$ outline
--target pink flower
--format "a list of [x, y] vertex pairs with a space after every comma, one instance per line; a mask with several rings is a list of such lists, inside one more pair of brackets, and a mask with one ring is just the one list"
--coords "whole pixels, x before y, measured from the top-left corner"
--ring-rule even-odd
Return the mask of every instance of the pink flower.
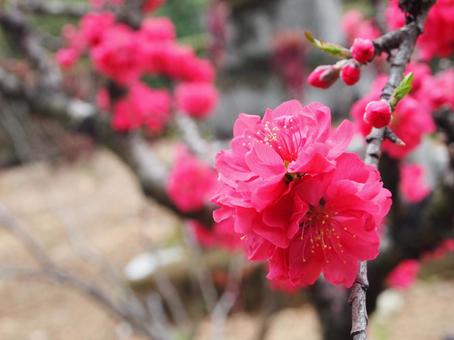
[[148, 18], [143, 21], [141, 26], [140, 33], [142, 37], [148, 40], [153, 42], [160, 41], [171, 41], [175, 40], [176, 36], [175, 28], [172, 22], [169, 18], [163, 17], [158, 18], [154, 17], [155, 18]]
[[358, 81], [360, 77], [361, 72], [359, 64], [355, 62], [348, 62], [347, 64], [342, 67], [340, 75], [345, 84], [350, 86], [356, 84]]
[[357, 10], [348, 10], [344, 15], [342, 19], [342, 28], [346, 35], [348, 43], [353, 43], [354, 39], [357, 38], [369, 39], [372, 40], [377, 38], [380, 36], [380, 32], [375, 26], [371, 20], [366, 20], [361, 12]]
[[218, 93], [215, 87], [210, 83], [183, 83], [178, 85], [175, 91], [176, 103], [179, 110], [195, 118], [206, 118], [214, 109], [217, 103]]
[[372, 101], [367, 104], [365, 110], [364, 117], [364, 121], [369, 124], [376, 128], [382, 128], [386, 126], [390, 123], [391, 117], [391, 110], [389, 104], [384, 100], [379, 100], [377, 101]]
[[80, 32], [87, 44], [91, 47], [98, 45], [102, 40], [105, 32], [113, 26], [114, 26], [115, 20], [114, 15], [109, 12], [100, 12], [98, 13], [89, 13], [83, 16], [80, 22]]
[[63, 48], [59, 50], [58, 50], [55, 56], [55, 58], [57, 62], [60, 66], [61, 68], [66, 69], [70, 68], [76, 63], [79, 58], [79, 52], [72, 48]]
[[168, 195], [179, 209], [184, 212], [195, 211], [201, 209], [208, 200], [213, 191], [216, 184], [216, 174], [214, 170], [193, 156], [189, 154], [186, 148], [180, 148], [177, 152], [173, 167], [170, 172], [166, 188]]
[[148, 127], [154, 133], [159, 132], [163, 129], [169, 118], [169, 114], [171, 102], [169, 93], [164, 90], [153, 90], [140, 83], [135, 83], [129, 90], [128, 96], [118, 101], [115, 105], [113, 123], [114, 128], [119, 131], [126, 131], [138, 128], [142, 126]]
[[422, 200], [430, 194], [431, 190], [424, 180], [424, 168], [417, 164], [406, 164], [401, 166], [400, 173], [400, 190], [403, 194], [403, 198], [408, 202], [412, 203], [416, 203]]
[[431, 98], [434, 109], [437, 109], [441, 107], [446, 107], [454, 111], [454, 69], [448, 69], [439, 73], [434, 77], [432, 82], [427, 81], [422, 85]]
[[313, 86], [324, 89], [328, 88], [338, 79], [339, 75], [339, 69], [331, 65], [321, 65], [316, 68], [312, 71], [308, 77], [308, 83]]
[[165, 74], [172, 78], [190, 82], [211, 82], [214, 80], [215, 74], [213, 66], [206, 60], [198, 58], [191, 47], [187, 46], [173, 44], [169, 44], [161, 47], [162, 48], [162, 69]]
[[240, 114], [234, 126], [234, 135], [230, 150], [221, 151], [216, 158], [216, 166], [218, 170], [221, 182], [225, 185], [216, 198], [217, 203], [241, 204], [243, 207], [261, 210], [287, 190], [287, 183], [301, 174], [319, 173], [332, 170], [335, 165], [334, 159], [340, 155], [347, 147], [350, 142], [352, 134], [352, 127], [350, 122], [344, 121], [335, 132], [331, 133], [331, 116], [329, 108], [318, 103], [314, 103], [303, 107], [298, 101], [294, 100], [283, 103], [273, 110], [267, 109], [263, 118], [255, 115]]
[[333, 133], [330, 128], [331, 118], [328, 107], [316, 103], [303, 107], [298, 101], [289, 101], [272, 110], [268, 109], [263, 117], [241, 114], [234, 126], [234, 135], [230, 150], [222, 151], [217, 155], [216, 162], [220, 184], [213, 199], [220, 207], [214, 215], [216, 221], [232, 220], [235, 232], [241, 235], [250, 260], [267, 260], [269, 265], [268, 278], [281, 284], [288, 284], [299, 287], [313, 283], [322, 272], [330, 282], [351, 285], [357, 270], [358, 261], [375, 257], [378, 250], [378, 236], [376, 230], [390, 207], [390, 193], [383, 188], [377, 171], [365, 165], [356, 155], [345, 153], [352, 134], [351, 125], [345, 121]]
[[151, 132], [156, 133], [161, 132], [167, 123], [170, 117], [171, 97], [167, 90], [161, 89], [159, 90], [150, 88], [140, 83], [137, 83], [130, 89], [129, 98], [131, 105], [131, 109], [139, 113], [142, 118], [143, 123]]
[[185, 64], [182, 65], [182, 70], [180, 76], [182, 80], [192, 82], [213, 82], [215, 77], [215, 73], [214, 69], [212, 65], [208, 60], [202, 59], [195, 57], [188, 59]]
[[415, 281], [418, 274], [420, 270], [420, 263], [416, 260], [405, 260], [400, 263], [389, 275], [387, 279], [387, 282], [390, 287], [398, 289], [406, 289], [410, 287]]
[[300, 201], [306, 204], [306, 213], [300, 216], [298, 223], [298, 231], [291, 240], [288, 248], [276, 248], [269, 261], [269, 272], [267, 277], [272, 280], [285, 281], [295, 286], [305, 286], [314, 283], [322, 272], [326, 280], [336, 284], [341, 284], [347, 287], [351, 286], [356, 276], [359, 261], [373, 259], [378, 255], [379, 237], [377, 229], [390, 207], [390, 193], [382, 186], [379, 173], [373, 168], [364, 164], [356, 154], [344, 153], [337, 160], [336, 169], [331, 173], [302, 180], [300, 184], [295, 187], [295, 193]]
[[128, 84], [137, 80], [141, 72], [141, 49], [135, 32], [124, 25], [118, 24], [108, 29], [104, 34], [102, 41], [97, 44], [91, 51], [91, 58], [97, 71], [109, 77], [122, 84]]
[[369, 39], [356, 38], [353, 43], [352, 47], [351, 48], [352, 57], [357, 61], [362, 64], [366, 64], [367, 63], [373, 59], [375, 55], [375, 49], [372, 41]]
[[114, 129], [119, 132], [124, 132], [138, 128], [142, 125], [143, 121], [142, 117], [140, 113], [131, 109], [131, 102], [127, 99], [121, 99], [115, 104], [113, 113], [114, 115], [112, 121], [112, 125]]

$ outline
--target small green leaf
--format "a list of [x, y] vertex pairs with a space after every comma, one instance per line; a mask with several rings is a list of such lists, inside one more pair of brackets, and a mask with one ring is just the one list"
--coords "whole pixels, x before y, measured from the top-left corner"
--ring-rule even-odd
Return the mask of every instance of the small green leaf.
[[317, 39], [309, 32], [306, 31], [305, 34], [306, 37], [311, 43], [322, 51], [327, 53], [336, 57], [345, 58], [349, 58], [351, 57], [351, 53], [349, 50], [342, 46], [332, 43], [325, 42]]
[[412, 85], [414, 77], [414, 74], [411, 72], [405, 76], [398, 86], [394, 91], [390, 101], [391, 107], [394, 111], [394, 109], [397, 105], [401, 99], [402, 99], [408, 94], [409, 94], [412, 89]]

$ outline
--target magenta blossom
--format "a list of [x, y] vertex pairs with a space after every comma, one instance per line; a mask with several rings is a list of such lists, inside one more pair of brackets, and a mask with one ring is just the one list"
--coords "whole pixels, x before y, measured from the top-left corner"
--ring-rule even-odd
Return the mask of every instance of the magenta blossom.
[[348, 287], [352, 285], [357, 272], [359, 261], [373, 259], [378, 255], [379, 239], [377, 229], [390, 207], [391, 202], [389, 191], [383, 188], [379, 173], [373, 168], [364, 164], [356, 154], [345, 153], [337, 159], [336, 169], [331, 173], [303, 180], [295, 187], [293, 200], [305, 207], [305, 213], [298, 216], [298, 230], [287, 248], [275, 248], [269, 259], [269, 268], [268, 279], [287, 282], [295, 286], [304, 286], [314, 283], [322, 272], [328, 281], [336, 284], [341, 284]]
[[405, 164], [401, 166], [400, 177], [400, 190], [402, 194], [404, 199], [408, 202], [412, 203], [416, 203], [422, 200], [426, 197], [431, 193], [431, 189], [427, 184], [424, 179], [424, 169], [421, 165], [415, 164]]
[[323, 271], [328, 281], [351, 286], [360, 260], [373, 258], [377, 255], [379, 239], [376, 230], [390, 207], [390, 193], [382, 187], [378, 171], [364, 164], [357, 156], [344, 152], [351, 139], [352, 130], [351, 124], [345, 120], [335, 131], [331, 131], [331, 117], [329, 109], [321, 104], [315, 103], [303, 107], [298, 101], [289, 101], [272, 110], [268, 109], [263, 117], [241, 114], [235, 124], [231, 150], [222, 151], [217, 155], [216, 162], [220, 184], [213, 199], [220, 207], [214, 215], [216, 221], [233, 220], [235, 232], [241, 235], [250, 260], [267, 260], [269, 264], [268, 278], [282, 285], [302, 286], [313, 283]]
[[420, 263], [416, 260], [404, 260], [388, 275], [387, 282], [390, 287], [397, 289], [406, 289], [410, 287], [416, 280], [418, 274], [420, 270]]
[[187, 149], [183, 147], [177, 151], [174, 164], [169, 176], [166, 189], [169, 196], [178, 208], [184, 212], [196, 211], [202, 208], [212, 194], [216, 183], [216, 172], [206, 164], [197, 159], [195, 156], [191, 155]]
[[216, 106], [218, 98], [218, 92], [214, 85], [210, 83], [183, 83], [178, 85], [175, 91], [176, 102], [177, 108], [186, 114], [195, 118], [205, 118], [210, 115]]

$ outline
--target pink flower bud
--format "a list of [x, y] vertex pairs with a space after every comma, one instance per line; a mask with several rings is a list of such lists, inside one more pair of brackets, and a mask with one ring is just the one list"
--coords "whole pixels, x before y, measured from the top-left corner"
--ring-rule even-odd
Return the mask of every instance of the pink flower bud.
[[322, 65], [314, 69], [308, 77], [308, 83], [313, 86], [324, 89], [328, 88], [338, 79], [339, 75], [339, 69], [338, 69], [331, 65]]
[[352, 48], [351, 46], [352, 57], [360, 63], [365, 64], [372, 60], [375, 55], [375, 49], [372, 41], [368, 39], [366, 39], [356, 38], [353, 43]]
[[386, 101], [382, 100], [372, 101], [368, 103], [365, 109], [364, 118], [363, 116], [365, 122], [370, 124], [376, 128], [382, 128], [386, 126], [390, 123], [391, 115], [391, 111], [390, 107]]
[[348, 63], [342, 67], [340, 75], [345, 84], [350, 86], [355, 84], [358, 82], [361, 73], [360, 66], [357, 62], [353, 61]]

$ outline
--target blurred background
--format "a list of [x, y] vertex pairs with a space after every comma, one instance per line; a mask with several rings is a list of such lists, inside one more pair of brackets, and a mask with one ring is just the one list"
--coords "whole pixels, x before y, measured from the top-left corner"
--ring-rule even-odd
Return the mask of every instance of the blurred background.
[[[240, 112], [258, 114], [288, 99], [296, 98], [305, 103], [320, 100], [331, 108], [336, 121], [347, 117], [354, 102], [367, 94], [373, 81], [386, 67], [379, 64], [364, 69], [359, 83], [351, 88], [339, 83], [324, 91], [308, 86], [305, 79], [317, 65], [333, 63], [332, 58], [316, 50], [304, 37], [304, 31], [310, 31], [317, 37], [347, 46], [351, 44], [352, 30], [346, 31], [345, 14], [361, 16], [358, 22], [374, 24], [378, 32], [382, 29], [387, 1], [344, 0], [168, 0], [146, 16], [170, 18], [174, 25], [178, 43], [192, 47], [197, 56], [210, 61], [216, 72], [217, 104], [203, 121], [179, 115], [158, 133], [132, 133], [111, 129], [106, 114], [91, 115], [99, 88], [107, 88], [112, 102], [122, 88], [94, 70], [88, 58], [82, 58], [68, 69], [53, 55], [66, 44], [62, 33], [68, 25], [77, 26], [84, 13], [108, 10], [133, 28], [144, 19], [133, 5], [96, 4], [73, 0], [1, 0], [0, 9], [0, 223], [0, 318], [0, 340], [91, 339], [317, 339], [330, 339], [319, 320], [325, 305], [317, 299], [317, 287], [292, 293], [272, 288], [265, 278], [266, 270], [262, 265], [248, 262], [237, 247], [224, 244], [229, 235], [214, 235], [189, 220], [209, 221], [212, 207], [182, 213], [166, 195], [165, 180], [182, 140], [207, 164], [212, 164], [214, 153], [228, 143], [234, 122]], [[380, 287], [369, 327], [371, 339], [454, 339], [454, 254], [444, 249], [407, 268], [398, 284]], [[449, 152], [440, 139], [433, 137], [422, 143], [410, 157], [425, 165], [428, 185], [434, 190], [449, 162]], [[422, 202], [401, 208], [412, 218], [428, 204], [430, 197]], [[452, 64], [448, 57], [431, 62], [431, 67], [446, 69]], [[362, 153], [362, 137], [356, 137], [351, 148]], [[160, 86], [173, 87], [160, 78], [149, 82]]]

